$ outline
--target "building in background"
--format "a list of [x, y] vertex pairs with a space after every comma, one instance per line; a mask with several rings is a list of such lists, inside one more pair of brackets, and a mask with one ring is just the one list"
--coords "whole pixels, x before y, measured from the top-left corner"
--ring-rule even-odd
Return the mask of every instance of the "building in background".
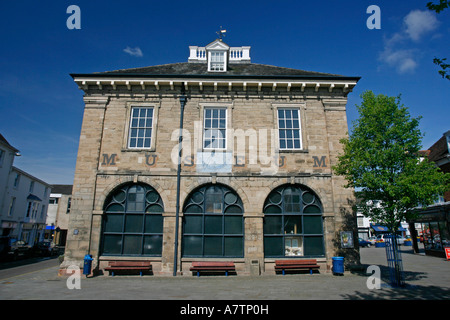
[[17, 222], [10, 219], [8, 219], [10, 207], [14, 208], [16, 200], [6, 197], [6, 194], [9, 188], [9, 179], [15, 156], [20, 154], [18, 149], [9, 144], [7, 140], [0, 133], [0, 203], [1, 231], [0, 236], [4, 236], [9, 234], [11, 230], [17, 228]]
[[[346, 98], [360, 78], [251, 63], [249, 46], [231, 47], [218, 38], [204, 47], [190, 46], [188, 62], [88, 74], [72, 74], [73, 79], [84, 93], [84, 111], [73, 190], [73, 198], [64, 260], [60, 272], [73, 265], [82, 265], [86, 254], [92, 255], [94, 271], [101, 272], [109, 262], [128, 258], [151, 261], [155, 275], [179, 274], [188, 275], [192, 262], [209, 260], [234, 261], [238, 274], [274, 274], [275, 260], [286, 258], [306, 259], [315, 258], [323, 271], [329, 270], [335, 255], [344, 256], [346, 263], [358, 263], [356, 215], [352, 210], [354, 191], [343, 187], [346, 183], [343, 177], [335, 176], [331, 169], [342, 149], [339, 140], [347, 136]], [[178, 159], [180, 146], [183, 154]]]
[[8, 236], [13, 239], [23, 240], [31, 246], [44, 239], [49, 197], [51, 188], [49, 184], [39, 179], [20, 169], [13, 166], [15, 156], [20, 155], [18, 150], [10, 145], [4, 137], [0, 134], [0, 185], [1, 189], [0, 198], [0, 203], [1, 235]]
[[49, 202], [48, 213], [46, 223], [46, 231], [48, 235], [48, 239], [52, 239], [53, 242], [58, 246], [65, 246], [67, 234], [69, 217], [71, 206], [72, 189], [72, 185], [52, 185], [52, 190], [50, 195]]
[[[408, 221], [410, 226], [410, 230], [414, 230], [415, 232], [423, 242], [426, 254], [441, 257], [445, 257], [444, 248], [450, 246], [450, 189], [442, 195], [436, 195], [436, 203], [424, 209], [420, 208], [416, 209], [419, 214], [418, 218]], [[429, 161], [433, 161], [444, 173], [450, 173], [450, 131], [448, 131], [427, 150], [423, 150], [422, 153]], [[418, 252], [417, 237], [413, 236], [412, 238], [415, 251]]]

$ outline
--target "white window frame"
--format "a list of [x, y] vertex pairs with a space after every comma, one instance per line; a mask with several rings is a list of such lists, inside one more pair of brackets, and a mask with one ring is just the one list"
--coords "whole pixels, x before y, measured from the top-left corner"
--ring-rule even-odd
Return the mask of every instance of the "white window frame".
[[211, 71], [222, 72], [226, 71], [225, 68], [225, 64], [226, 60], [225, 56], [226, 52], [224, 51], [211, 51], [210, 53], [209, 70]]
[[13, 186], [15, 190], [16, 189], [18, 188], [20, 183], [20, 179], [21, 175], [18, 173], [16, 173], [16, 177], [15, 175]]
[[6, 155], [6, 152], [2, 149], [0, 149], [0, 167], [4, 166], [3, 165], [4, 159]]
[[[304, 113], [305, 103], [300, 103], [296, 104], [275, 104], [272, 106], [274, 112], [275, 126], [277, 134], [277, 143], [279, 152], [307, 152], [306, 143], [304, 139], [304, 134], [303, 130], [304, 126]], [[280, 128], [279, 110], [296, 110], [298, 114], [298, 128]], [[298, 130], [300, 136], [297, 138], [293, 136], [290, 138], [283, 138], [286, 141], [286, 146], [282, 147], [280, 139], [283, 139], [280, 134], [282, 130]], [[294, 139], [298, 139], [300, 143], [300, 147], [295, 147]], [[292, 147], [288, 149], [287, 143], [288, 139], [291, 139], [292, 143]]]
[[[154, 107], [140, 106], [132, 106], [130, 115], [129, 128], [128, 140], [127, 145], [128, 149], [151, 149], [153, 137], [153, 133], [154, 127], [153, 128], [154, 112]], [[135, 119], [134, 114], [133, 116], [135, 110], [139, 110], [136, 120], [137, 124], [136, 126], [132, 126]], [[149, 120], [148, 113], [151, 109], [151, 124], [149, 127], [146, 122]], [[146, 109], [146, 118], [141, 118], [140, 114], [143, 109]], [[144, 136], [139, 138], [139, 132], [144, 131]], [[139, 122], [144, 120], [146, 126], [142, 126]], [[132, 136], [133, 130], [136, 130], [136, 137]], [[150, 130], [150, 136], [146, 136], [147, 130]], [[136, 140], [133, 147], [131, 143], [134, 138]], [[140, 138], [142, 141], [142, 146], [138, 143]], [[146, 140], [150, 142], [146, 147]]]
[[[127, 114], [127, 119], [124, 132], [122, 148], [122, 151], [138, 151], [142, 150], [149, 151], [155, 151], [157, 135], [158, 115], [160, 106], [159, 102], [139, 102], [132, 101], [127, 102], [127, 106], [126, 110]], [[130, 147], [131, 140], [132, 118], [133, 118], [132, 113], [134, 108], [153, 108], [153, 114], [151, 132], [150, 147]]]
[[[228, 124], [228, 116], [227, 107], [222, 106], [205, 106], [203, 109], [203, 115], [202, 138], [202, 148], [205, 150], [227, 150]], [[216, 130], [220, 132], [221, 130], [225, 130], [225, 137], [218, 137], [212, 136], [212, 140], [210, 146], [215, 139], [219, 139], [224, 141], [224, 147], [210, 147], [205, 145], [206, 140], [211, 138], [206, 138], [207, 129], [206, 124], [208, 120], [214, 121], [214, 110], [218, 110], [218, 128], [213, 128], [211, 123], [211, 128], [207, 128], [212, 131], [212, 130]], [[225, 113], [225, 124], [224, 128], [220, 128], [220, 123], [221, 117], [219, 112], [223, 110]], [[211, 118], [207, 118], [206, 115], [207, 110], [211, 110]]]
[[27, 206], [26, 213], [25, 217], [28, 218], [30, 218], [32, 215], [33, 208], [34, 206], [34, 202], [32, 201], [28, 201]]
[[[230, 152], [234, 142], [233, 141], [234, 138], [232, 132], [232, 116], [233, 102], [199, 102], [198, 106], [200, 122], [198, 123], [199, 125], [197, 133], [194, 139], [194, 144], [197, 151], [202, 152], [202, 151], [209, 152], [213, 151], [226, 152]], [[213, 108], [226, 109], [226, 113], [225, 144], [225, 148], [205, 148], [204, 138], [205, 128], [205, 109], [209, 108]]]
[[[226, 72], [227, 70], [228, 58], [228, 51], [226, 50], [209, 50], [208, 53], [208, 71], [211, 72]], [[216, 57], [221, 57], [223, 61], [216, 61]], [[215, 66], [220, 64], [222, 67], [217, 68]]]
[[8, 212], [8, 217], [10, 217], [14, 214], [16, 201], [16, 197], [11, 197], [11, 200]]

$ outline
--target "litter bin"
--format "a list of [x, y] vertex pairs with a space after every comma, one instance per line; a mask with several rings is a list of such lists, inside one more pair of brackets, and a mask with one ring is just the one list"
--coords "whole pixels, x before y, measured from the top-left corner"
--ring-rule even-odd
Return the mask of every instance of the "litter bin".
[[87, 254], [88, 255], [85, 255], [84, 259], [83, 274], [85, 275], [89, 275], [91, 272], [92, 263], [93, 259], [92, 256]]
[[333, 274], [338, 275], [343, 275], [344, 273], [344, 258], [342, 257], [333, 257], [332, 260], [332, 268]]

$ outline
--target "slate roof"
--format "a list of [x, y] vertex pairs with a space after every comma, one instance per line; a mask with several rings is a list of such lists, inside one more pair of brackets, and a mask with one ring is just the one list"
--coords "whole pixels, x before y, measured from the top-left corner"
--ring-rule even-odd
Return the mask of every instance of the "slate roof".
[[15, 152], [18, 152], [19, 150], [12, 146], [4, 137], [0, 132], [0, 143], [10, 148]]
[[207, 72], [207, 63], [193, 63], [186, 62], [182, 63], [176, 63], [152, 66], [137, 68], [125, 69], [87, 74], [77, 74], [71, 76], [91, 76], [95, 77], [110, 76], [123, 76], [127, 77], [132, 76], [149, 76], [165, 78], [174, 77], [223, 78], [314, 78], [336, 80], [336, 79], [359, 80], [361, 77], [348, 77], [340, 75], [302, 70], [255, 63], [229, 63], [226, 72]]
[[437, 161], [445, 157], [449, 152], [448, 153], [447, 141], [445, 136], [443, 136], [429, 148], [429, 159], [432, 161]]

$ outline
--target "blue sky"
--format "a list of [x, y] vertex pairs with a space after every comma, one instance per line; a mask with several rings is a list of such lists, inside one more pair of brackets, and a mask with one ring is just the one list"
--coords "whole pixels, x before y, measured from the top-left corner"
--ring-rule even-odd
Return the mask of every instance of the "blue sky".
[[[189, 45], [203, 46], [214, 40], [220, 26], [228, 30], [224, 41], [231, 46], [251, 45], [251, 62], [315, 71], [363, 77], [348, 98], [347, 112], [349, 125], [358, 117], [355, 105], [361, 103], [360, 94], [366, 90], [391, 96], [402, 95], [402, 101], [413, 117], [422, 116], [420, 128], [424, 136], [423, 147], [428, 148], [450, 129], [449, 119], [450, 81], [443, 79], [438, 73], [439, 68], [433, 64], [433, 57], [450, 58], [450, 8], [438, 15], [425, 8], [428, 0], [390, 1], [378, 0], [330, 1], [233, 1], [148, 1], [17, 0], [0, 2], [0, 133], [23, 154], [14, 161], [16, 166], [51, 184], [72, 184], [83, 112], [82, 93], [70, 77], [69, 73], [87, 73], [187, 61]], [[69, 30], [65, 24], [69, 16], [66, 12], [69, 5], [78, 5], [81, 11], [81, 30]], [[368, 29], [366, 23], [371, 14], [365, 13], [370, 5], [377, 5], [381, 11], [381, 29]]]

